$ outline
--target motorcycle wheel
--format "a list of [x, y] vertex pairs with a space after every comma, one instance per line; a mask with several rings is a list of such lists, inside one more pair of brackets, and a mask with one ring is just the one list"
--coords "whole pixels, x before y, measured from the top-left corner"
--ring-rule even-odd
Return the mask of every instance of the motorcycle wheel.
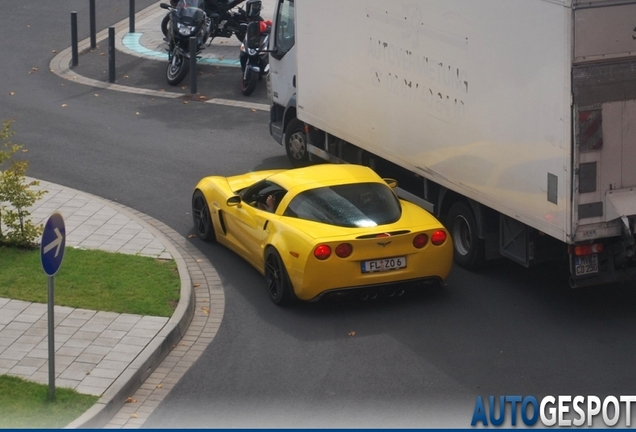
[[176, 48], [173, 52], [172, 58], [168, 64], [166, 76], [167, 76], [167, 80], [170, 85], [175, 86], [179, 84], [186, 76], [188, 72], [189, 67], [189, 63], [185, 57], [179, 53]]
[[254, 73], [249, 67], [246, 67], [245, 71], [242, 76], [241, 86], [241, 90], [244, 95], [248, 95], [252, 94], [256, 87], [258, 80], [258, 74]]
[[168, 24], [170, 20], [170, 13], [169, 13], [167, 14], [166, 14], [161, 23], [161, 30], [165, 38], [168, 34]]

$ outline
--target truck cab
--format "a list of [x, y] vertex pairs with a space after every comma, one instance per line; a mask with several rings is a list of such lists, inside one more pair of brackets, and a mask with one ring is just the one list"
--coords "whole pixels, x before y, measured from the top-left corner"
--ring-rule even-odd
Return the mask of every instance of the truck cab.
[[273, 36], [270, 40], [270, 72], [268, 76], [268, 93], [271, 103], [270, 134], [279, 144], [283, 144], [285, 128], [291, 119], [296, 117], [295, 97], [296, 91], [296, 61], [294, 0], [280, 0], [277, 4], [272, 32]]

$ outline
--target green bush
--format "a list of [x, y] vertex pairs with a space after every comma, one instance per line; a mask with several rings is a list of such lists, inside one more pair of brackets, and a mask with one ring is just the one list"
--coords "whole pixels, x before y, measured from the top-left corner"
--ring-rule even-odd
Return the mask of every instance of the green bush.
[[41, 234], [43, 229], [41, 225], [37, 226], [29, 219], [30, 213], [27, 209], [46, 193], [46, 191], [35, 191], [30, 188], [39, 185], [39, 181], [26, 182], [26, 173], [29, 161], [16, 159], [16, 155], [23, 147], [12, 142], [13, 133], [10, 121], [5, 121], [0, 132], [0, 244], [19, 247], [35, 247], [36, 241]]

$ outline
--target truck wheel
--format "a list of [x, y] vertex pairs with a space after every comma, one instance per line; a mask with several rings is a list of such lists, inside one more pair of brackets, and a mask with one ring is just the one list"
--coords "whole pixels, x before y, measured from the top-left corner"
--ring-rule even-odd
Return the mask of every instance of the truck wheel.
[[304, 123], [296, 119], [292, 119], [285, 130], [285, 149], [289, 160], [294, 167], [301, 167], [309, 164], [309, 156], [307, 148], [307, 136], [304, 130]]
[[449, 230], [453, 241], [455, 262], [460, 266], [469, 270], [476, 270], [483, 267], [485, 263], [485, 241], [477, 237], [477, 226], [475, 217], [473, 212], [469, 205], [463, 202], [457, 202], [451, 206], [447, 219], [447, 227]]

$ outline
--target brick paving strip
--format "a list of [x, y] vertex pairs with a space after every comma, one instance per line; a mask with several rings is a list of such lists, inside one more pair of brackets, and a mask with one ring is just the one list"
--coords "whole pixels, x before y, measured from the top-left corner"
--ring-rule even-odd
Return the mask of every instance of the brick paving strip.
[[202, 254], [187, 240], [175, 233], [176, 238], [171, 238], [178, 248], [182, 248], [182, 254], [185, 258], [193, 284], [196, 300], [196, 305], [192, 320], [182, 339], [177, 343], [171, 346], [171, 350], [160, 364], [140, 386], [135, 392], [130, 394], [128, 401], [112, 418], [104, 427], [109, 428], [140, 428], [168, 393], [200, 356], [215, 337], [222, 320], [224, 309], [224, 293], [218, 274], [207, 258]]

